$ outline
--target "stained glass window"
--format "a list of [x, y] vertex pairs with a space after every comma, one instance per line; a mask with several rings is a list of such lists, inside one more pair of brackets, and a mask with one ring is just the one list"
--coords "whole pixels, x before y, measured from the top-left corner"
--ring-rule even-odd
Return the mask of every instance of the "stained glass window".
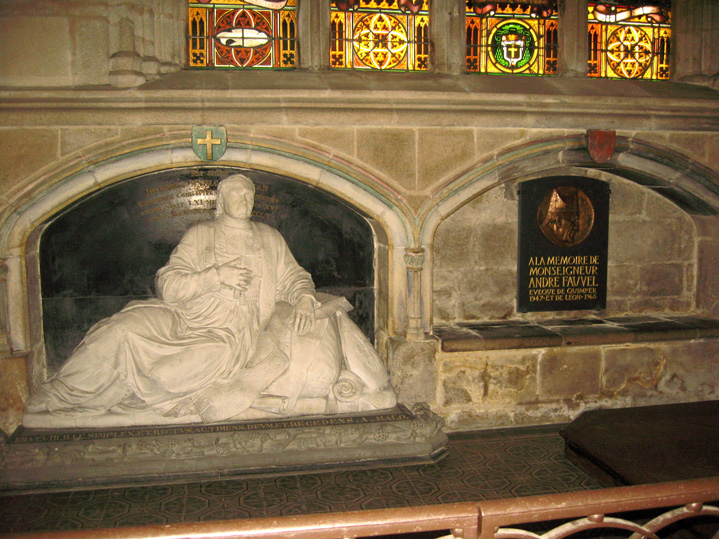
[[205, 0], [190, 0], [188, 17], [189, 31], [189, 66], [193, 68], [221, 68], [290, 69], [295, 67], [297, 62], [296, 13], [297, 0], [227, 0], [220, 2]]
[[429, 0], [333, 0], [330, 9], [330, 64], [332, 68], [341, 69], [399, 71], [422, 71], [428, 69], [429, 53]]
[[626, 0], [590, 3], [588, 22], [588, 46], [589, 50], [588, 73], [589, 77], [599, 77], [629, 79], [652, 79], [656, 80], [669, 79], [669, 71], [671, 47], [670, 8], [670, 1], [631, 1]]
[[556, 0], [530, 0], [522, 2], [489, 2], [477, 0], [466, 0], [466, 68], [468, 72], [496, 74], [555, 75], [557, 71], [558, 33], [558, 20]]

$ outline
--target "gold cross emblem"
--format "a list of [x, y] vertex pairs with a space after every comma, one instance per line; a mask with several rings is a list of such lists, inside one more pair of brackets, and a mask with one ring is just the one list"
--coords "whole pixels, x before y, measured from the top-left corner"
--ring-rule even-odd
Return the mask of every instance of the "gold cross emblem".
[[192, 129], [192, 142], [193, 150], [199, 158], [208, 161], [212, 161], [221, 158], [225, 151], [227, 142], [225, 127], [219, 126], [194, 126]]
[[221, 139], [212, 138], [212, 131], [206, 130], [206, 139], [198, 139], [198, 144], [205, 145], [206, 149], [207, 159], [212, 161], [213, 157], [213, 145], [222, 143]]

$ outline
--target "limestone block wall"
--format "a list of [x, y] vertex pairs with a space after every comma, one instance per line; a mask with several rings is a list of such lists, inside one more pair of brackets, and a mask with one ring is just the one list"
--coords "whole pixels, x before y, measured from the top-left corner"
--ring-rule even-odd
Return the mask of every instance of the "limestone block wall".
[[184, 63], [184, 35], [186, 4], [169, 0], [127, 0], [120, 2], [109, 0], [96, 0], [89, 2], [70, 0], [7, 0], [0, 3], [0, 69], [3, 87], [70, 87], [111, 85], [121, 87], [135, 86], [155, 78], [160, 74], [175, 71]]
[[[600, 312], [572, 312], [516, 313], [515, 305], [517, 284], [518, 212], [517, 182], [499, 184], [467, 202], [438, 226], [433, 243], [433, 323], [457, 327], [475, 322], [506, 323], [580, 317], [638, 316], [656, 312], [665, 315], [715, 311], [709, 266], [717, 263], [717, 218], [691, 216], [668, 199], [640, 184], [601, 174], [596, 176], [607, 181], [611, 189], [610, 204], [607, 309]], [[570, 421], [586, 409], [601, 407], [620, 407], [715, 399], [719, 396], [719, 343], [714, 339], [661, 342], [654, 342], [576, 346], [523, 348], [464, 352], [444, 352], [439, 340], [416, 343], [413, 354], [402, 348], [402, 355], [417, 357], [411, 368], [424, 379], [433, 379], [435, 391], [429, 389], [421, 396], [433, 404], [452, 430]], [[402, 395], [417, 395], [416, 389], [410, 392], [409, 373], [397, 366], [397, 384]], [[432, 365], [425, 359], [434, 345], [435, 361]]]
[[[378, 342], [403, 403], [427, 402], [444, 417], [450, 430], [566, 421], [586, 408], [717, 398], [717, 346], [709, 342], [664, 345], [590, 346], [559, 350], [538, 349], [446, 354], [440, 351], [435, 339], [406, 340], [401, 328], [380, 328]], [[411, 212], [420, 215], [446, 183], [477, 163], [491, 161], [494, 155], [546, 140], [581, 134], [581, 130], [521, 129], [494, 130], [468, 125], [447, 127], [421, 126], [365, 125], [366, 115], [344, 111], [343, 125], [309, 123], [309, 117], [294, 118], [294, 125], [282, 125], [270, 116], [265, 124], [227, 125], [231, 141], [273, 141], [274, 146], [310, 149], [330, 162], [351, 163], [354, 170], [368, 171], [365, 187], [383, 185]], [[657, 193], [627, 180], [599, 174], [611, 184], [609, 314], [689, 312], [696, 308], [697, 291], [711, 289], [716, 281], [717, 218], [692, 218]], [[471, 199], [441, 222], [433, 238], [433, 265], [425, 269], [433, 275], [432, 301], [434, 322], [521, 319], [551, 315], [515, 314], [517, 219], [516, 182], [505, 182]], [[32, 115], [14, 120], [18, 125], [0, 130], [0, 138], [18, 151], [1, 156], [5, 197], [18, 207], [24, 197], [54, 190], [67, 170], [81, 170], [110, 156], [180, 140], [191, 128], [183, 123], [196, 120], [191, 111], [168, 115], [153, 125], [132, 125], [153, 117], [143, 113], [117, 115], [113, 110], [102, 110], [88, 127], [84, 113], [65, 116], [55, 110], [48, 125], [31, 125]], [[7, 433], [20, 423], [22, 403], [28, 392], [26, 362], [28, 348], [15, 348], [18, 355], [2, 359], [2, 391], [0, 395], [0, 422]], [[677, 152], [718, 167], [715, 134], [701, 134], [685, 139], [657, 131], [653, 136]], [[3, 245], [5, 256], [22, 251], [23, 245]], [[148, 167], [162, 167], [173, 161], [170, 153], [164, 162], [148, 162]], [[442, 114], [423, 118], [430, 125]], [[10, 256], [10, 268], [17, 271], [17, 262]], [[14, 116], [6, 114], [8, 125]]]
[[[608, 182], [611, 187], [607, 299], [606, 316], [654, 312], [688, 312], [694, 309], [696, 286], [696, 252], [697, 234], [692, 219], [668, 200], [635, 183], [615, 178]], [[518, 233], [518, 213], [517, 184], [505, 183], [478, 196], [441, 223], [434, 238], [433, 319], [435, 323], [454, 323], [479, 320], [502, 320], [516, 318], [570, 317], [578, 314], [573, 312], [517, 313], [515, 307], [517, 280], [516, 266]]]
[[714, 340], [635, 344], [629, 345], [507, 350], [466, 353], [438, 353], [436, 366], [437, 392], [433, 406], [445, 419], [451, 431], [512, 425], [569, 422], [585, 410], [602, 407], [611, 408], [719, 399], [719, 382], [716, 372], [719, 367], [719, 342]]
[[[19, 424], [22, 408], [42, 352], [41, 318], [31, 299], [40, 294], [33, 249], [45, 221], [79, 197], [137, 174], [180, 166], [203, 165], [190, 149], [192, 125], [224, 125], [228, 135], [227, 164], [279, 171], [311, 184], [335, 188], [332, 194], [372, 215], [376, 238], [378, 314], [377, 342], [404, 403], [427, 402], [447, 420], [450, 429], [563, 421], [587, 407], [717, 398], [717, 348], [713, 341], [587, 346], [452, 353], [441, 352], [431, 324], [552, 317], [558, 313], [516, 314], [517, 183], [556, 172], [592, 174], [611, 183], [609, 295], [606, 315], [694, 312], [719, 318], [719, 219], [710, 213], [689, 216], [658, 192], [688, 193], [711, 208], [719, 208], [719, 193], [713, 179], [719, 169], [719, 115], [716, 66], [719, 11], [713, 0], [673, 0], [675, 39], [671, 84], [586, 79], [586, 2], [563, 2], [559, 77], [495, 77], [463, 74], [465, 48], [461, 0], [433, 0], [431, 33], [434, 52], [431, 72], [415, 74], [332, 72], [328, 65], [328, 0], [304, 1], [299, 11], [300, 69], [290, 72], [237, 73], [179, 70], [185, 63], [186, 4], [175, 0], [2, 0], [0, 4], [0, 143], [7, 151], [0, 153], [0, 266], [7, 268], [0, 304], [0, 428], [9, 433]], [[650, 166], [657, 185], [636, 183], [612, 174], [612, 167], [633, 168], [630, 162], [595, 167], [582, 145], [588, 129], [613, 130], [637, 151], [627, 158], [638, 160], [645, 144], [660, 149]], [[666, 167], [668, 159], [679, 156], [681, 163]], [[677, 84], [683, 79], [706, 86]]]
[[[555, 173], [591, 174], [612, 184], [610, 236], [610, 314], [692, 312], [719, 316], [718, 221], [715, 215], [688, 216], [658, 192], [681, 193], [684, 188], [710, 208], [719, 208], [716, 185], [698, 170], [719, 171], [719, 93], [692, 85], [491, 77], [297, 72], [244, 74], [181, 71], [163, 76], [137, 89], [0, 89], [0, 144], [11, 150], [0, 154], [0, 257], [7, 268], [5, 340], [13, 350], [0, 358], [0, 428], [10, 433], [19, 423], [24, 398], [43, 373], [36, 367], [42, 356], [41, 315], [31, 302], [40, 295], [35, 245], [45, 222], [78, 198], [137, 175], [182, 166], [201, 166], [205, 163], [191, 151], [192, 125], [221, 125], [227, 129], [228, 149], [218, 164], [279, 172], [322, 189], [371, 216], [377, 249], [377, 319], [388, 322], [377, 328], [377, 342], [404, 403], [427, 402], [446, 418], [451, 428], [536, 422], [561, 421], [584, 406], [645, 402], [603, 389], [617, 387], [615, 363], [603, 360], [608, 345], [557, 351], [568, 363], [550, 363], [550, 349], [443, 354], [431, 333], [432, 323], [532, 318], [514, 313], [517, 229], [517, 182]], [[586, 136], [587, 128], [616, 129], [625, 146], [623, 158], [638, 159], [639, 151], [657, 149], [652, 172], [667, 184], [656, 190], [613, 174], [614, 162], [605, 169], [587, 167]], [[717, 351], [707, 346], [704, 358], [689, 349], [683, 369], [690, 373], [693, 360], [714, 386]], [[707, 394], [694, 390], [698, 378], [677, 383], [672, 398], [694, 399]], [[561, 383], [563, 371], [590, 372], [580, 379]], [[646, 402], [666, 398], [661, 392], [646, 392]], [[667, 159], [678, 156], [681, 164], [661, 169]], [[408, 331], [408, 318], [417, 317], [416, 335]], [[582, 384], [596, 376], [590, 388]]]

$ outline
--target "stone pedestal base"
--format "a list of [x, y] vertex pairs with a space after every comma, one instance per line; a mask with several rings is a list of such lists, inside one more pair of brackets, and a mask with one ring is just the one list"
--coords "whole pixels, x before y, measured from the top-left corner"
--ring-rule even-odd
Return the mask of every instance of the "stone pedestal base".
[[111, 430], [45, 430], [20, 428], [7, 440], [2, 440], [2, 458], [0, 462], [0, 489], [20, 491], [71, 489], [162, 482], [219, 479], [248, 474], [274, 474], [315, 470], [428, 463], [438, 460], [445, 454], [447, 437], [442, 431], [443, 421], [424, 405], [418, 405], [411, 411], [400, 405], [392, 409], [373, 413], [307, 417], [282, 420], [179, 426], [142, 427]]

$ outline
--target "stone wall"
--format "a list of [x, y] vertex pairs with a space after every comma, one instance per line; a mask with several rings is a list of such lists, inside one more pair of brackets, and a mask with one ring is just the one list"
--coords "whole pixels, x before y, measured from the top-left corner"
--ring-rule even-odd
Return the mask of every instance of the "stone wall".
[[162, 74], [178, 70], [184, 61], [184, 49], [185, 5], [171, 0], [125, 0], [121, 2], [110, 0], [96, 0], [88, 2], [73, 0], [48, 1], [8, 0], [0, 3], [0, 28], [3, 38], [0, 42], [0, 68], [4, 87], [74, 87], [90, 85], [94, 86], [111, 84], [118, 87], [137, 86]]
[[[463, 15], [457, 0], [433, 0], [432, 42], [436, 47], [432, 72], [413, 74], [332, 72], [327, 66], [325, 0], [304, 3], [299, 13], [300, 33], [307, 37], [298, 71], [248, 73], [176, 70], [184, 64], [184, 4], [169, 0], [140, 1], [10, 0], [0, 3], [0, 144], [8, 150], [0, 154], [0, 259], [7, 268], [2, 307], [6, 326], [0, 332], [0, 428], [10, 433], [18, 424], [29, 381], [42, 379], [42, 324], [38, 304], [37, 245], [46, 221], [81, 197], [139, 174], [205, 163], [192, 153], [190, 134], [193, 125], [225, 126], [229, 145], [222, 165], [281, 173], [330, 193], [366, 215], [376, 236], [377, 341], [404, 403], [428, 402], [442, 414], [451, 429], [564, 421], [587, 407], [716, 398], [718, 350], [712, 340], [646, 344], [614, 344], [446, 353], [431, 333], [433, 323], [539, 318], [558, 315], [519, 315], [515, 312], [517, 221], [517, 183], [554, 174], [587, 174], [607, 181], [612, 185], [608, 314], [695, 313], [719, 318], [719, 188], [719, 94], [714, 90], [718, 25], [712, 0], [675, 0], [681, 34], [676, 49], [677, 78], [699, 83], [587, 80], [586, 60], [574, 45], [586, 42], [580, 2], [565, 2], [559, 77], [504, 77], [463, 75]], [[598, 166], [586, 151], [588, 129], [615, 130], [624, 144], [615, 161]]]
[[[247, 123], [227, 124], [233, 154], [224, 164], [267, 167], [259, 148], [299, 158], [284, 171], [309, 182], [331, 170], [349, 172], [358, 190], [349, 195], [348, 184], [331, 186], [335, 195], [368, 208], [362, 197], [371, 191], [393, 201], [395, 210], [375, 208], [370, 213], [385, 224], [379, 279], [385, 282], [378, 298], [382, 310], [376, 338], [403, 403], [427, 402], [446, 419], [449, 430], [566, 421], [588, 407], [702, 399], [716, 396], [716, 364], [719, 354], [712, 345], [587, 346], [560, 351], [546, 348], [452, 354], [440, 352], [437, 340], [408, 340], [399, 319], [409, 300], [402, 290], [404, 245], [385, 223], [392, 210], [429, 221], [453, 198], [446, 193], [472, 170], [483, 170], [497, 161], [519, 180], [536, 178], [540, 173], [516, 164], [529, 152], [531, 165], [550, 174], [562, 165], [561, 156], [550, 162], [542, 151], [548, 145], [563, 148], [581, 146], [583, 131], [575, 128], [530, 130], [525, 127], [490, 130], [473, 125], [493, 116], [477, 111], [462, 120], [464, 125], [441, 128], [432, 125], [446, 120], [446, 108], [431, 114], [422, 111], [423, 127], [409, 111], [394, 116], [395, 126], [373, 105], [364, 110], [344, 110], [342, 126], [318, 118], [298, 109], [312, 98], [301, 91], [295, 105], [253, 114], [231, 116]], [[186, 140], [192, 123], [201, 123], [206, 111], [180, 108], [161, 119], [143, 108], [147, 98], [174, 108], [174, 91], [161, 89], [146, 93], [140, 102], [127, 101], [122, 113], [110, 107], [96, 108], [97, 92], [87, 92], [81, 100], [66, 98], [77, 110], [35, 108], [17, 116], [7, 100], [0, 138], [17, 152], [3, 154], [1, 180], [8, 203], [2, 207], [6, 231], [27, 221], [37, 226], [77, 195], [67, 196], [74, 188], [86, 193], [131, 174], [118, 166], [123, 158], [133, 159], [141, 165], [133, 174], [169, 164], [198, 164]], [[609, 314], [713, 312], [717, 307], [715, 256], [719, 227], [715, 216], [692, 217], [658, 192], [605, 171], [583, 171], [608, 180], [611, 186]], [[488, 173], [489, 182], [480, 179], [467, 183], [468, 195], [438, 223], [423, 271], [431, 276], [430, 303], [422, 305], [422, 316], [436, 323], [574, 316], [579, 313], [515, 314], [517, 219], [517, 180], [500, 181], [499, 173]], [[36, 316], [16, 309], [8, 321], [16, 328], [14, 354], [4, 359], [0, 418], [7, 433], [19, 425], [23, 400], [28, 391], [26, 368], [40, 356], [40, 338], [21, 328]], [[711, 131], [676, 137], [671, 129], [632, 133], [635, 139], [649, 138], [705, 167], [719, 168], [718, 137]], [[14, 231], [2, 241], [10, 278], [8, 298], [18, 300], [26, 291], [12, 273], [23, 272], [28, 237]], [[659, 357], [662, 368], [656, 373], [646, 357]], [[157, 159], [142, 158], [145, 149], [158, 148]], [[245, 158], [240, 142], [257, 148]], [[38, 206], [36, 218], [18, 208]], [[42, 370], [29, 369], [31, 379], [42, 379]], [[87, 178], [73, 188], [72, 178], [80, 173]], [[232, 110], [221, 103], [211, 116]], [[318, 165], [313, 173], [303, 164], [311, 159]], [[528, 121], [532, 118], [514, 116], [509, 122]], [[347, 103], [353, 101], [337, 93], [332, 96]], [[623, 376], [632, 382], [621, 390]], [[576, 103], [579, 110], [589, 100]]]
[[[618, 178], [608, 179], [611, 190], [610, 205], [607, 307], [605, 311], [516, 313], [518, 214], [517, 183], [502, 183], [469, 201], [438, 226], [434, 244], [433, 301], [434, 323], [458, 327], [480, 321], [494, 321], [500, 326], [508, 321], [570, 319], [581, 316], [604, 317], [691, 313], [697, 311], [698, 272], [700, 244], [705, 233], [716, 237], [716, 230], [707, 226], [706, 220], [693, 218], [669, 200], [638, 184]], [[643, 343], [583, 346], [544, 347], [458, 352], [442, 351], [439, 340], [415, 345], [414, 357], [423, 358], [434, 345], [436, 363], [416, 361], [412, 368], [423, 378], [432, 379], [436, 390], [423, 395], [455, 430], [485, 427], [570, 421], [584, 410], [599, 407], [621, 407], [719, 398], [719, 380], [716, 375], [719, 358], [719, 342], [713, 339], [661, 342], [667, 335], [656, 335], [656, 342], [645, 334]], [[396, 380], [401, 394], [416, 392], [404, 375]], [[711, 258], [713, 254], [705, 252], [699, 259]]]
[[[486, 192], [469, 202], [440, 224], [434, 242], [433, 306], [435, 323], [454, 323], [478, 320], [502, 320], [515, 318], [572, 317], [582, 313], [516, 313], [518, 215], [517, 184], [505, 183]], [[607, 303], [606, 316], [652, 312], [688, 312], [693, 309], [696, 289], [696, 232], [691, 218], [669, 201], [638, 185], [625, 180], [615, 179], [608, 182], [611, 188]]]
[[634, 345], [505, 350], [467, 353], [438, 353], [436, 366], [437, 392], [433, 408], [447, 421], [450, 431], [516, 425], [569, 422], [586, 409], [637, 406], [719, 399], [719, 381], [717, 377], [719, 346], [718, 340], [698, 340], [685, 342], [646, 343]]

